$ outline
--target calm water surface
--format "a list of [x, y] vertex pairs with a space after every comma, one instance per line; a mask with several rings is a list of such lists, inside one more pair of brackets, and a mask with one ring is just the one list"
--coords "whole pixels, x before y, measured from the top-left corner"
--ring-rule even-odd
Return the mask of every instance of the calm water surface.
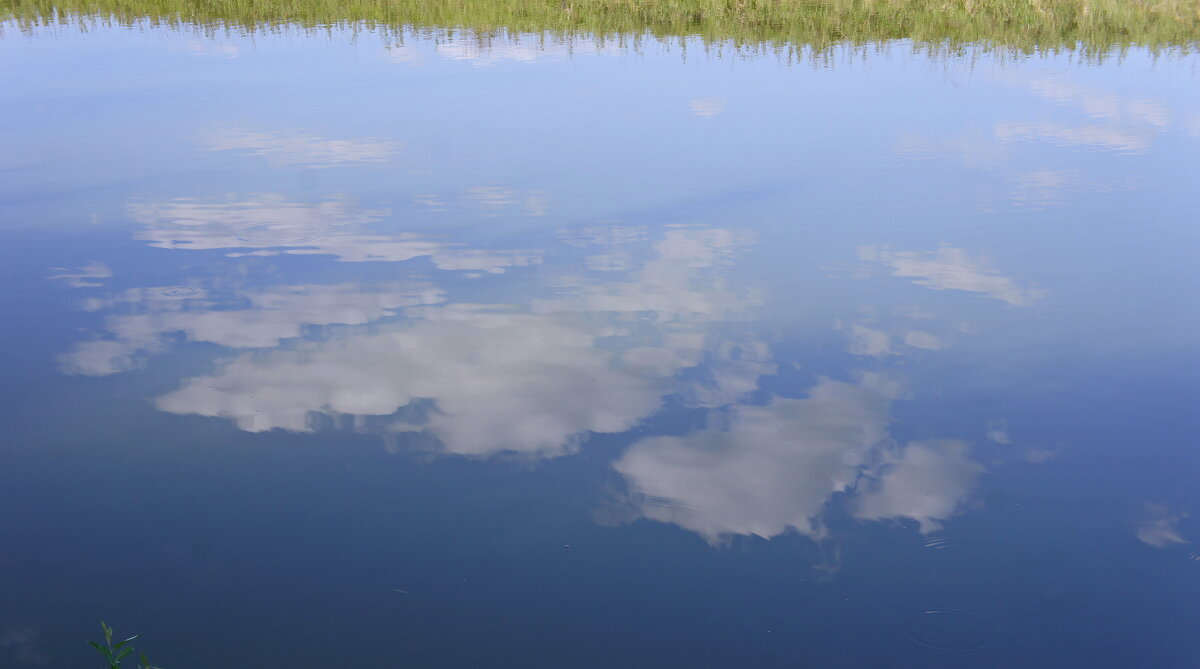
[[1097, 61], [1072, 56], [926, 55], [899, 41], [790, 61], [678, 40], [637, 45], [426, 31], [397, 40], [346, 28], [230, 34], [137, 26], [21, 30], [9, 23], [0, 38], [0, 338], [0, 592], [0, 667], [89, 667], [98, 620], [144, 637], [143, 649], [168, 669], [356, 667], [1200, 667], [1200, 333], [1197, 192], [1200, 169], [1200, 83], [1197, 57], [1131, 51]]

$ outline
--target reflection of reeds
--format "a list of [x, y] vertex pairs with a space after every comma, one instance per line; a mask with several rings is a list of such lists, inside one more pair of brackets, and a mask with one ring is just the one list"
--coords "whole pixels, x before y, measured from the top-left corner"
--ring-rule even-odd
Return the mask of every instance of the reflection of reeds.
[[254, 30], [285, 25], [316, 27], [350, 23], [371, 27], [464, 28], [475, 34], [548, 33], [557, 37], [587, 33], [599, 36], [698, 37], [709, 43], [730, 41], [740, 47], [820, 51], [835, 44], [910, 39], [921, 45], [947, 50], [963, 44], [1020, 52], [1065, 48], [1100, 53], [1135, 45], [1153, 48], [1193, 49], [1200, 38], [1200, 0], [0, 0], [0, 18], [14, 19], [23, 26], [87, 19], [125, 23], [144, 20], [171, 25], [183, 24]]

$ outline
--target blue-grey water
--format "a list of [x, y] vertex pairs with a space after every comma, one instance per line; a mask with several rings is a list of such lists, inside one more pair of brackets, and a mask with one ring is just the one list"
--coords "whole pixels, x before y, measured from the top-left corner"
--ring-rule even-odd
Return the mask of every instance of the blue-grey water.
[[1200, 227], [1200, 79], [1197, 56], [1132, 50], [1100, 59], [1061, 54], [929, 53], [904, 42], [836, 49], [814, 60], [706, 48], [696, 40], [620, 43], [434, 31], [387, 37], [365, 30], [230, 32], [104, 25], [21, 30], [9, 23], [0, 38], [0, 630], [0, 667], [92, 667], [102, 618], [168, 669], [367, 667], [984, 667], [1185, 669], [1200, 666]]

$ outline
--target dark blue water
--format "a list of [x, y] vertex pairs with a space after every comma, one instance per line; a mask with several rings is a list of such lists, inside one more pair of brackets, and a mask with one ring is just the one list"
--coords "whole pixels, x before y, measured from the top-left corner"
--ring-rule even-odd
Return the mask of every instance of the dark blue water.
[[168, 669], [231, 667], [1200, 667], [1200, 317], [1196, 189], [1200, 168], [1200, 99], [1195, 56], [1154, 57], [1138, 50], [1097, 62], [1068, 55], [929, 57], [902, 43], [836, 51], [821, 65], [646, 43], [638, 50], [506, 38], [481, 49], [469, 35], [411, 36], [401, 47], [369, 33], [218, 35], [145, 28], [41, 29], [27, 35], [8, 26], [0, 43], [0, 422], [0, 666], [89, 667], [102, 618]]

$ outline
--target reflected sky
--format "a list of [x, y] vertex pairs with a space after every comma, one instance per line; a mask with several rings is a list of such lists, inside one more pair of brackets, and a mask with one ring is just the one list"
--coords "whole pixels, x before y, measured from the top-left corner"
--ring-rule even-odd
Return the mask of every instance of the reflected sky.
[[[1200, 588], [1196, 434], [1198, 241], [1193, 222], [1200, 128], [1194, 57], [1131, 53], [1097, 64], [1071, 56], [927, 56], [899, 43], [836, 50], [823, 65], [702, 49], [687, 40], [643, 45], [432, 35], [218, 33], [106, 27], [3, 32], [0, 227], [7, 284], [5, 350], [5, 525], [14, 539], [0, 554], [16, 598], [0, 610], [0, 665], [74, 666], [73, 623], [120, 615], [163, 638], [164, 654], [215, 661], [185, 630], [234, 609], [216, 628], [239, 639], [256, 666], [327, 666], [333, 647], [293, 657], [296, 629], [347, 635], [357, 663], [384, 667], [397, 656], [384, 640], [399, 627], [417, 665], [662, 666], [673, 658], [694, 666], [922, 666], [1189, 666], [1200, 650], [1189, 633]], [[130, 520], [146, 550], [130, 563], [94, 529], [111, 513]], [[255, 645], [235, 629], [282, 606], [299, 610], [255, 627]]]

